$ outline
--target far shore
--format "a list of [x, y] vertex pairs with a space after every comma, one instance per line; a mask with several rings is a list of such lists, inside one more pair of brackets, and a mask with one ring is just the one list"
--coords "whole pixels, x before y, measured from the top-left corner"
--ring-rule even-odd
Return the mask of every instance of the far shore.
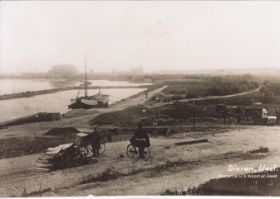
[[[85, 88], [80, 86], [76, 86], [74, 87], [70, 87], [51, 89], [35, 91], [29, 91], [16, 93], [0, 95], [0, 100], [6, 100], [20, 98], [31, 97], [39, 95], [49, 94], [63, 91], [74, 90], [82, 90]], [[88, 89], [109, 89], [126, 88], [146, 88], [150, 86], [148, 85], [142, 85], [138, 86], [89, 86]]]

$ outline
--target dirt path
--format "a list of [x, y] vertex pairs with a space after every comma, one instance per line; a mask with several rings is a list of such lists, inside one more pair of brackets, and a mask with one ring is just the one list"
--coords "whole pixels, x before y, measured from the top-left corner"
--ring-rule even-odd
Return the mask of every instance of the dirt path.
[[263, 86], [259, 86], [258, 88], [253, 90], [239, 93], [229, 95], [217, 96], [210, 96], [200, 97], [184, 99], [178, 100], [174, 100], [170, 101], [167, 103], [160, 103], [147, 106], [149, 108], [153, 108], [158, 107], [169, 104], [172, 104], [176, 102], [185, 102], [200, 101], [208, 100], [219, 99], [224, 99], [231, 98], [235, 97], [242, 96], [250, 94], [257, 92], [259, 92], [262, 87]]
[[[235, 130], [214, 135], [206, 134], [200, 132], [183, 134], [172, 138], [155, 138], [151, 139], [153, 159], [151, 161], [133, 160], [126, 158], [119, 158], [119, 154], [125, 154], [127, 142], [108, 143], [105, 155], [99, 158], [99, 163], [88, 165], [46, 173], [30, 171], [30, 163], [36, 159], [37, 155], [31, 156], [26, 156], [10, 159], [11, 162], [9, 170], [14, 174], [7, 176], [1, 173], [0, 178], [0, 196], [21, 196], [25, 194], [50, 195], [56, 194], [57, 195], [112, 195], [159, 194], [165, 191], [165, 189], [176, 189], [180, 190], [200, 184], [212, 178], [217, 178], [224, 174], [234, 174], [227, 170], [229, 164], [233, 164], [258, 167], [259, 164], [264, 163], [268, 165], [280, 162], [280, 152], [279, 148], [280, 140], [280, 127], [263, 127], [259, 126], [246, 129]], [[91, 177], [97, 176], [109, 168], [113, 168], [119, 173], [124, 176], [116, 179], [103, 182], [95, 182], [84, 184], [79, 184]], [[199, 135], [200, 138], [206, 138], [210, 141], [207, 143], [179, 146], [174, 145], [175, 142], [189, 140]], [[259, 148], [260, 146], [269, 147], [269, 153], [263, 154], [256, 154], [250, 155], [248, 151]], [[5, 165], [9, 164], [9, 159], [6, 159]], [[5, 170], [0, 169], [1, 172]]]

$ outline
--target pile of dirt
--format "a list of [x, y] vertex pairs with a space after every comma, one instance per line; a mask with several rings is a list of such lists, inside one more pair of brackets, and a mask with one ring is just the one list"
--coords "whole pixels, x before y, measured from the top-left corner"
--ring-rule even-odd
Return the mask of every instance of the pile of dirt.
[[195, 116], [198, 117], [209, 117], [216, 118], [221, 117], [219, 113], [216, 112], [216, 105], [214, 104], [208, 105], [210, 104], [204, 105], [198, 105], [194, 106], [190, 103], [179, 102], [172, 104], [163, 106], [161, 111], [159, 112], [163, 115], [166, 115], [172, 118], [179, 119], [185, 119], [192, 118], [193, 116], [193, 112], [195, 112]]
[[49, 135], [61, 137], [76, 137], [74, 136], [81, 131], [78, 130], [74, 127], [61, 127], [63, 128], [55, 127], [57, 128], [53, 128], [46, 132], [44, 135]]
[[128, 126], [135, 126], [140, 122], [143, 120], [150, 120], [150, 121], [155, 117], [156, 113], [157, 112], [153, 109], [148, 109], [144, 106], [143, 105], [139, 105], [135, 106], [129, 107], [121, 111], [118, 111], [107, 113], [102, 114], [96, 117], [89, 122], [90, 125], [97, 125], [95, 124], [102, 125], [108, 125], [108, 124], [116, 126], [123, 126], [121, 127]]
[[45, 151], [47, 148], [56, 146], [62, 143], [69, 141], [69, 140], [53, 138], [49, 137], [20, 137], [18, 138], [12, 138], [4, 139], [0, 140], [1, 149], [0, 150], [0, 159], [5, 158], [17, 157], [20, 156], [38, 153]]
[[28, 136], [13, 138], [4, 139], [0, 140], [1, 149], [0, 150], [0, 159], [5, 158], [17, 157], [20, 156], [43, 152], [48, 148], [50, 147], [54, 147], [60, 144], [71, 142], [75, 139], [76, 133], [80, 133], [79, 132], [76, 128], [72, 127], [66, 127], [64, 128], [53, 128], [46, 132], [44, 135], [49, 135], [47, 136], [37, 136], [39, 137], [33, 136]]

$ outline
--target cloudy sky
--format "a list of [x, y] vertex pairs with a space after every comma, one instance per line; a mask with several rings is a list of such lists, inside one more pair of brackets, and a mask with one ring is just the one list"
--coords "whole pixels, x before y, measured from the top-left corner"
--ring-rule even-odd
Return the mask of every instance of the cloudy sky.
[[214, 2], [206, 1], [193, 2], [189, 1], [130, 1], [107, 1], [103, 2], [93, 1], [26, 1], [1, 1], [0, 20], [0, 72], [35, 72], [48, 71], [50, 67], [56, 64], [74, 64], [82, 71], [84, 60], [84, 52], [88, 53], [88, 64], [91, 69], [98, 71], [124, 70], [141, 66], [147, 72], [162, 70], [177, 70], [233, 68], [254, 68], [269, 67], [280, 68], [280, 2], [242, 1], [228, 2], [218, 1]]

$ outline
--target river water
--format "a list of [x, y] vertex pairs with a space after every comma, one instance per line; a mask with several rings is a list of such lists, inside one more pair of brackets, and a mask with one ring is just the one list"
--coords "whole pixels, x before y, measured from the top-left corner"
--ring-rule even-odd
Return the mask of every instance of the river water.
[[[12, 79], [7, 78], [3, 79], [0, 79], [0, 95], [16, 93], [24, 92], [29, 91], [35, 91], [52, 89], [68, 87], [78, 86], [82, 84], [82, 82], [76, 81], [57, 80], [35, 79], [18, 79], [14, 78]], [[126, 81], [121, 81], [99, 80], [89, 80], [91, 83], [90, 87], [91, 86], [110, 86], [114, 87], [123, 86], [134, 86], [151, 85], [148, 83], [134, 83]]]
[[[0, 100], [1, 114], [0, 118], [0, 122], [1, 122], [36, 113], [41, 112], [56, 112], [65, 113], [69, 110], [68, 107], [72, 98], [76, 98], [78, 94], [84, 95], [84, 90], [70, 90], [68, 91], [63, 91], [49, 94], [39, 95], [31, 97], [25, 98], [20, 98], [5, 100]], [[46, 80], [34, 80], [12, 79], [6, 79], [4, 80], [0, 80], [0, 94], [5, 94], [21, 92], [41, 90], [73, 86], [81, 83], [79, 82], [71, 82], [59, 81], [53, 82]], [[109, 103], [111, 104], [118, 101], [136, 94], [145, 90], [145, 88], [114, 88], [110, 89], [100, 89], [105, 94], [110, 94], [110, 99]], [[145, 84], [137, 84], [128, 82], [120, 81], [98, 80], [92, 80], [92, 86], [139, 86]], [[93, 95], [97, 93], [99, 89], [89, 89], [88, 92], [89, 95]]]

